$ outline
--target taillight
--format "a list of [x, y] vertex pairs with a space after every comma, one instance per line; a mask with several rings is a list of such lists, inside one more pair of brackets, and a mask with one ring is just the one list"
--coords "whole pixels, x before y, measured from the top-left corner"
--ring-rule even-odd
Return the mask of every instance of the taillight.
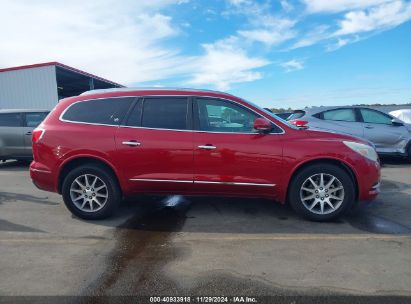
[[299, 128], [304, 129], [308, 129], [308, 121], [296, 119], [294, 120], [290, 120], [289, 122]]
[[46, 130], [41, 128], [37, 128], [33, 131], [32, 136], [32, 143], [37, 143], [41, 140], [44, 135], [45, 131]]

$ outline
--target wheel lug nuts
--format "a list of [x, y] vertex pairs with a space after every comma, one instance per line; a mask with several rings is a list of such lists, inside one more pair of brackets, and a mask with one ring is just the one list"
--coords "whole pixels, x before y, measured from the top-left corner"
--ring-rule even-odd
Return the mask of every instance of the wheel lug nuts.
[[97, 194], [94, 193], [91, 195], [95, 196]]
[[324, 200], [324, 197], [321, 197], [321, 200]]
[[83, 193], [86, 193], [85, 189], [84, 191], [83, 189]]
[[92, 191], [94, 191], [93, 187], [91, 190]]
[[316, 197], [317, 198], [319, 198], [318, 194]]
[[316, 190], [315, 193], [318, 193], [318, 190]]
[[323, 190], [322, 186], [321, 188], [320, 186], [320, 190]]

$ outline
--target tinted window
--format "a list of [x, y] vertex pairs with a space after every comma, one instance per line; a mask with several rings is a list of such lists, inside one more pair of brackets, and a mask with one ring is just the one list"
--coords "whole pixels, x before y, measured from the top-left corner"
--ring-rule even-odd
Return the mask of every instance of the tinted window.
[[387, 124], [391, 125], [392, 123], [392, 118], [387, 115], [384, 114], [373, 110], [365, 109], [360, 109], [363, 119], [364, 122], [367, 123]]
[[0, 126], [11, 127], [17, 127], [21, 126], [21, 114], [19, 113], [2, 113], [4, 114], [0, 114]]
[[199, 98], [197, 99], [199, 123], [199, 129], [203, 131], [228, 132], [239, 133], [250, 133], [254, 131], [253, 127], [255, 119], [259, 117], [254, 113], [244, 108], [233, 103], [217, 99]]
[[160, 97], [156, 98], [146, 98], [143, 102], [142, 122], [141, 125], [143, 127], [152, 128], [171, 129], [175, 129], [182, 130], [187, 129], [188, 102], [188, 98], [164, 97]]
[[25, 116], [25, 126], [27, 127], [31, 127], [35, 128], [36, 127], [44, 120], [48, 113], [46, 112], [39, 112], [37, 113], [26, 113]]
[[335, 109], [337, 110], [332, 110], [324, 112], [323, 113], [323, 119], [327, 120], [340, 121], [345, 121], [352, 122], [356, 121], [355, 115], [355, 111], [354, 113], [353, 109]]
[[120, 124], [131, 104], [134, 99], [133, 97], [128, 97], [126, 98], [121, 98], [101, 99], [85, 101], [76, 103], [71, 106], [64, 114], [62, 118], [65, 120], [79, 122], [102, 124], [112, 125], [116, 125]]

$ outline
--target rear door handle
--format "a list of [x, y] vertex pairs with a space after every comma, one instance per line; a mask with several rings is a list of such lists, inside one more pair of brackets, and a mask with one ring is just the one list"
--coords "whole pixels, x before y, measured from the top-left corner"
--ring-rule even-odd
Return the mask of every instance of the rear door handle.
[[32, 133], [33, 132], [29, 131], [24, 135], [32, 135]]
[[369, 129], [373, 129], [375, 127], [368, 125], [366, 125], [365, 128]]
[[218, 147], [209, 144], [207, 145], [199, 145], [198, 148], [203, 149], [209, 150], [213, 150], [217, 148]]
[[131, 141], [123, 141], [122, 143], [123, 145], [132, 146], [140, 146], [141, 144], [141, 143], [134, 140], [129, 140]]

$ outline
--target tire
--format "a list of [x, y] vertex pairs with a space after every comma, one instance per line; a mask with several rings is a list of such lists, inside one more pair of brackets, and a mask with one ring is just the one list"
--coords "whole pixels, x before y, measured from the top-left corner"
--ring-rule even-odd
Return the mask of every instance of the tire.
[[83, 165], [74, 169], [68, 173], [63, 182], [62, 187], [62, 194], [65, 205], [70, 210], [73, 215], [86, 220], [96, 220], [110, 217], [116, 210], [121, 200], [121, 191], [115, 176], [102, 166], [92, 164], [88, 165]]
[[[343, 168], [330, 164], [321, 164], [319, 163], [305, 168], [298, 172], [291, 182], [288, 198], [293, 209], [301, 216], [313, 221], [331, 221], [341, 216], [351, 209], [355, 201], [355, 186], [350, 176]], [[321, 174], [324, 182], [321, 185]], [[331, 182], [332, 180], [332, 184], [328, 185]]]

